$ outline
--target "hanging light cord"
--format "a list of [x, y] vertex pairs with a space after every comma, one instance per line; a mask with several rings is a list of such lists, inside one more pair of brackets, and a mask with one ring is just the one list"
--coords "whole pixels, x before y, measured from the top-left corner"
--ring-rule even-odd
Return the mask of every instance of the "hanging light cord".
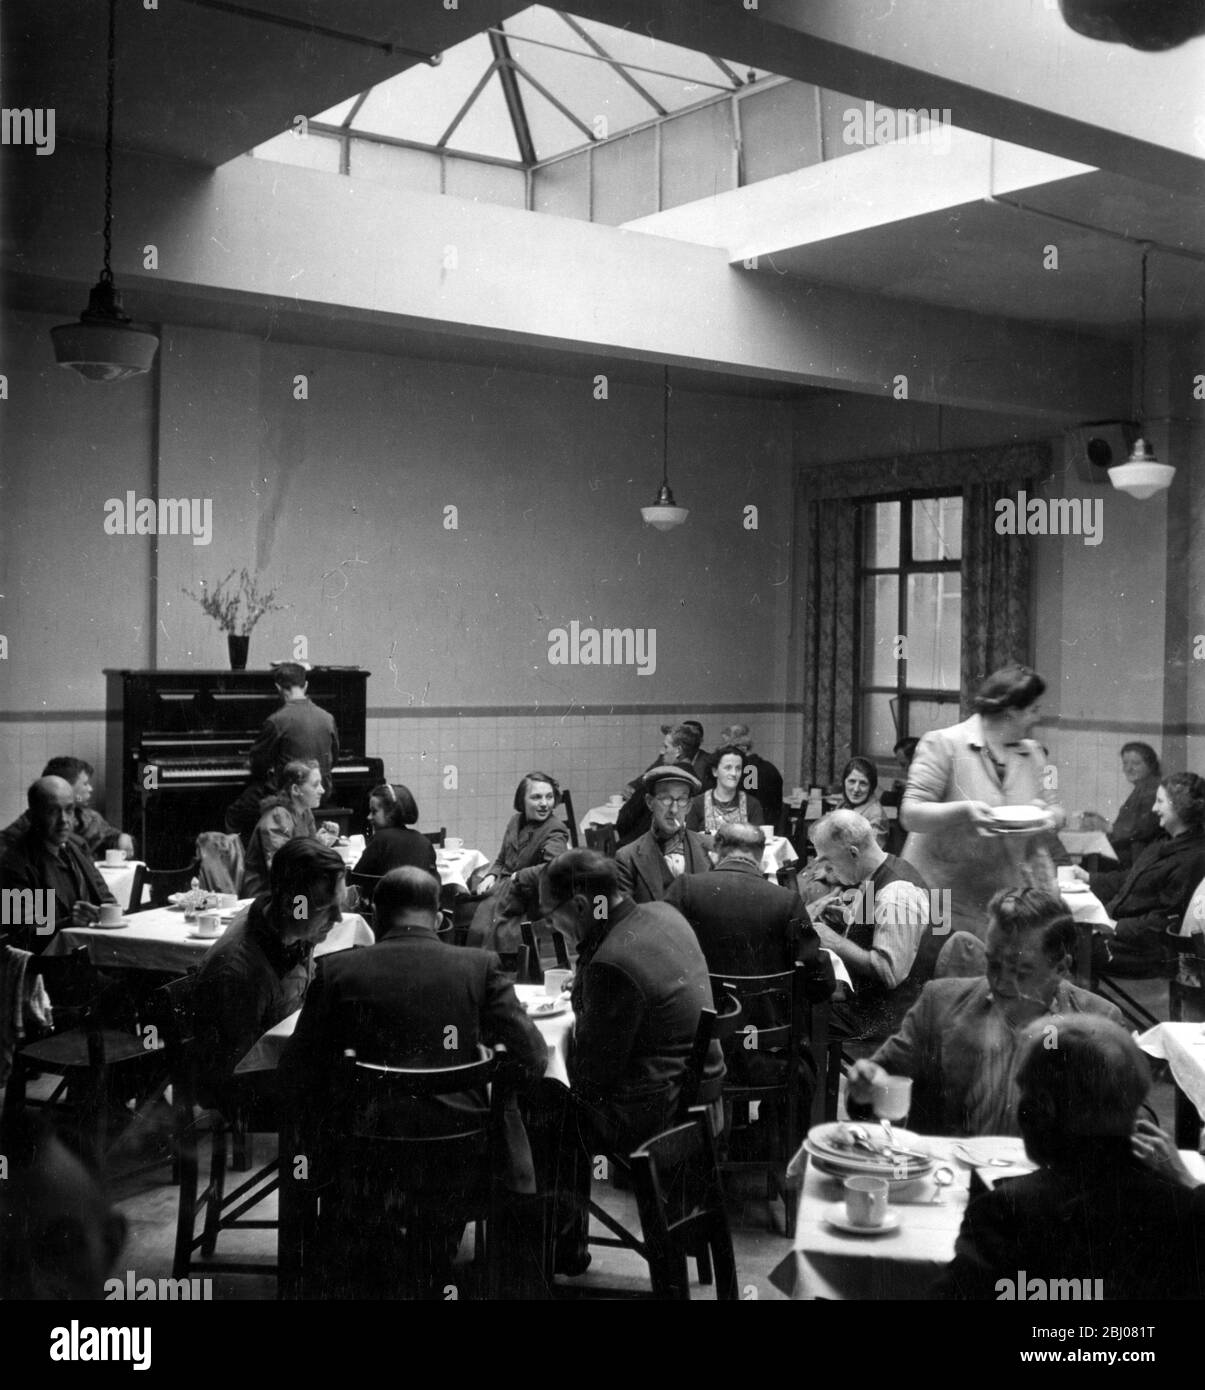
[[1141, 262], [1140, 312], [1141, 328], [1138, 355], [1139, 421], [1145, 421], [1145, 369], [1147, 318], [1147, 297], [1148, 251], [1144, 245]]
[[113, 147], [116, 55], [115, 50], [116, 0], [109, 0], [105, 162], [104, 260], [101, 280], [111, 285], [114, 279], [111, 267], [112, 232], [113, 168]]
[[668, 487], [668, 417], [670, 390], [668, 365], [664, 370], [663, 432], [663, 487]]

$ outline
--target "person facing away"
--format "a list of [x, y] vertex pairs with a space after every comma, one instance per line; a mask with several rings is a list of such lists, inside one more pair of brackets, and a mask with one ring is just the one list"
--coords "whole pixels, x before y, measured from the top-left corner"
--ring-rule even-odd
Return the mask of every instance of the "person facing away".
[[[121, 849], [130, 857], [136, 852], [133, 839], [108, 822], [91, 804], [93, 792], [92, 779], [95, 770], [87, 761], [71, 756], [57, 756], [50, 759], [42, 770], [42, 777], [60, 777], [71, 785], [76, 801], [72, 832], [87, 844], [89, 852], [95, 860], [110, 849]], [[29, 829], [29, 812], [25, 812], [0, 833], [0, 852], [16, 844]]]
[[675, 879], [683, 875], [706, 872], [711, 866], [704, 839], [685, 825], [693, 797], [701, 785], [686, 761], [654, 767], [643, 775], [644, 798], [650, 819], [649, 829], [637, 840], [620, 848], [615, 860], [620, 891], [638, 902], [661, 901]]
[[277, 666], [273, 679], [282, 700], [281, 706], [266, 720], [248, 753], [253, 780], [279, 786], [277, 776], [289, 762], [314, 760], [321, 772], [323, 790], [329, 794], [331, 787], [331, 769], [338, 756], [339, 738], [333, 717], [310, 700], [307, 693], [308, 685], [306, 670], [300, 664], [288, 662]]
[[853, 997], [834, 1006], [830, 1021], [839, 1033], [854, 1039], [883, 1040], [893, 1032], [932, 976], [942, 940], [932, 929], [947, 924], [931, 923], [931, 897], [927, 883], [912, 866], [882, 850], [873, 826], [857, 810], [837, 809], [815, 823], [810, 834], [819, 856], [841, 887], [807, 906], [821, 942], [844, 961], [854, 986]]
[[870, 1059], [856, 1060], [849, 1074], [848, 1097], [851, 1109], [871, 1104], [875, 1087], [888, 1076], [911, 1077], [914, 1083], [910, 1126], [922, 1132], [953, 1135], [1018, 1134], [1016, 1070], [1020, 1059], [1017, 1043], [1020, 1031], [1032, 1021], [1058, 1027], [1069, 1017], [1093, 1013], [1120, 1023], [1120, 1010], [1100, 997], [1071, 985], [1066, 977], [1076, 946], [1075, 925], [1061, 898], [1035, 888], [1000, 890], [988, 906], [985, 977], [935, 979], [926, 984], [894, 1035], [881, 1045]]
[[1151, 1083], [1149, 1063], [1124, 1028], [1101, 1016], [1079, 1015], [1060, 1020], [1052, 1029], [1041, 1020], [1028, 1024], [1019, 1042], [1016, 1075], [1019, 1126], [1030, 1159], [1039, 1165], [1037, 1172], [1006, 1180], [972, 1200], [965, 1213], [952, 1259], [930, 1295], [940, 1299], [1020, 1299], [1034, 1296], [1031, 1279], [1036, 1276], [1045, 1297], [1072, 1297], [1071, 1280], [1082, 1298], [1111, 1300], [1205, 1298], [1205, 1202], [1169, 1168], [1160, 1172], [1144, 1158], [1154, 1126], [1134, 1123]]
[[381, 784], [370, 791], [369, 803], [372, 838], [355, 867], [356, 874], [380, 877], [392, 869], [410, 866], [436, 873], [436, 857], [434, 845], [426, 836], [411, 829], [419, 821], [419, 811], [414, 796], [405, 785]]
[[61, 777], [49, 776], [34, 781], [27, 790], [28, 824], [24, 834], [0, 856], [0, 882], [4, 919], [0, 925], [10, 930], [11, 944], [40, 955], [57, 931], [68, 926], [89, 927], [99, 920], [101, 905], [117, 903], [95, 866], [85, 842], [73, 833], [77, 802], [72, 786]]

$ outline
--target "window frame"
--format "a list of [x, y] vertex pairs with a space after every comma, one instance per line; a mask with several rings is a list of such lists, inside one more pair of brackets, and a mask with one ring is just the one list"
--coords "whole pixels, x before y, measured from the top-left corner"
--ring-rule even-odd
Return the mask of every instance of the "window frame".
[[[916, 489], [879, 493], [852, 499], [856, 508], [855, 541], [858, 562], [855, 596], [855, 634], [858, 668], [856, 707], [853, 722], [855, 748], [865, 748], [865, 707], [867, 695], [887, 695], [896, 721], [896, 741], [913, 736], [909, 724], [910, 704], [927, 700], [953, 703], [957, 711], [961, 696], [960, 682], [952, 689], [907, 687], [908, 656], [895, 660], [896, 680], [894, 686], [875, 683], [866, 679], [864, 633], [866, 580], [884, 574], [897, 578], [896, 635], [907, 637], [908, 578], [915, 573], [963, 573], [962, 544], [958, 560], [916, 560], [913, 555], [913, 504], [963, 496], [962, 488], [954, 486], [920, 490]], [[867, 507], [890, 502], [900, 503], [900, 515], [897, 562], [893, 567], [866, 564]], [[959, 663], [962, 656], [962, 635], [959, 631]]]

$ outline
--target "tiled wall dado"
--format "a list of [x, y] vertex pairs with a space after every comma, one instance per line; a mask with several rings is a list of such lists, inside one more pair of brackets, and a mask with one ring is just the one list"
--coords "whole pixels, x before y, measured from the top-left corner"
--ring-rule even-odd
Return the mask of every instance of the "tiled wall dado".
[[[422, 829], [442, 826], [492, 857], [499, 846], [519, 777], [531, 769], [542, 769], [571, 790], [578, 817], [619, 791], [653, 759], [661, 740], [658, 717], [647, 714], [524, 715], [402, 715], [367, 719], [367, 751], [384, 759], [387, 779], [408, 785], [418, 799]], [[104, 717], [90, 719], [0, 724], [0, 812], [6, 824], [24, 809], [25, 790], [51, 756], [67, 752], [86, 759], [96, 767], [97, 803], [104, 810]], [[734, 712], [699, 715], [711, 749], [723, 724], [747, 721], [753, 732], [756, 749], [782, 769], [788, 788], [797, 780], [793, 771], [798, 762], [797, 715]], [[786, 748], [788, 721], [791, 727], [790, 748]]]

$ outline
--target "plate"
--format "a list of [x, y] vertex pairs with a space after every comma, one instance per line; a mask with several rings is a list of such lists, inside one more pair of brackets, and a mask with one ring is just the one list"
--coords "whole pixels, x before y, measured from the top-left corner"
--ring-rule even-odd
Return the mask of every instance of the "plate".
[[844, 1203], [830, 1205], [821, 1217], [826, 1224], [844, 1233], [860, 1236], [877, 1236], [898, 1230], [900, 1226], [900, 1217], [899, 1212], [888, 1210], [883, 1223], [878, 1226], [856, 1226], [848, 1220]]
[[852, 1176], [868, 1176], [885, 1177], [892, 1184], [913, 1182], [930, 1175], [937, 1160], [930, 1159], [920, 1163], [901, 1164], [900, 1169], [892, 1162], [873, 1163], [849, 1162], [829, 1156], [814, 1149], [805, 1141], [804, 1148], [812, 1162], [821, 1173], [839, 1180]]
[[1070, 886], [1059, 886], [1058, 891], [1061, 896], [1077, 896], [1090, 895], [1092, 891], [1088, 884], [1082, 883]]
[[899, 1195], [904, 1189], [912, 1187], [929, 1179], [933, 1165], [901, 1177], [892, 1176], [891, 1169], [847, 1168], [831, 1166], [822, 1158], [814, 1154], [809, 1154], [809, 1160], [823, 1177], [837, 1183], [843, 1183], [846, 1178], [858, 1176], [871, 1176], [884, 1178], [888, 1185], [889, 1192], [894, 1195]]
[[186, 934], [187, 939], [214, 942], [220, 939], [222, 934], [221, 932], [214, 936], [206, 935], [194, 931]]
[[557, 999], [551, 999], [543, 1004], [524, 1004], [525, 1010], [529, 1017], [539, 1019], [553, 1018], [566, 1013], [570, 1007], [568, 1001]]
[[995, 820], [1015, 829], [1026, 827], [1040, 827], [1045, 821], [1047, 813], [1042, 808], [1027, 805], [993, 806], [992, 813]]
[[[883, 1163], [892, 1167], [892, 1159], [881, 1160], [865, 1151], [837, 1142], [849, 1122], [835, 1121], [813, 1126], [807, 1133], [805, 1142], [821, 1154], [840, 1162], [848, 1161], [865, 1165], [879, 1166]], [[914, 1156], [905, 1160], [911, 1166], [932, 1162], [933, 1158], [922, 1135], [893, 1125], [893, 1139], [889, 1140], [883, 1128], [873, 1121], [857, 1121], [866, 1131], [872, 1143], [892, 1144], [897, 1147], [913, 1151]]]

